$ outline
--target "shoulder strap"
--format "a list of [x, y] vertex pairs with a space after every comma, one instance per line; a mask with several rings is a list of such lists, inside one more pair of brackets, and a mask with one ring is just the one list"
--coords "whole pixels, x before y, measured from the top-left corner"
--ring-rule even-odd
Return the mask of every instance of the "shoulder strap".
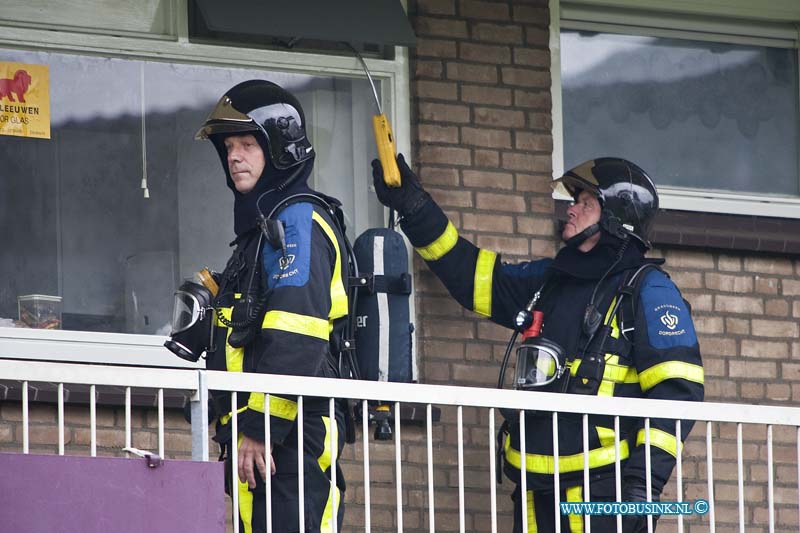
[[278, 214], [291, 205], [302, 202], [306, 202], [314, 204], [324, 209], [333, 219], [338, 229], [344, 233], [344, 229], [343, 218], [341, 214], [341, 210], [338, 205], [328, 201], [320, 195], [312, 193], [298, 193], [287, 197], [282, 201], [276, 204], [266, 217], [268, 219], [274, 219]]
[[[224, 269], [220, 275], [220, 281], [217, 295], [223, 295], [231, 282], [239, 278], [240, 274], [247, 271], [255, 265], [250, 264], [254, 261], [261, 243], [261, 237], [254, 229], [239, 236], [229, 244], [235, 247]], [[257, 248], [254, 254], [249, 258], [246, 253], [252, 245], [257, 239], [258, 243]]]
[[278, 215], [285, 209], [294, 204], [304, 202], [313, 204], [321, 208], [328, 216], [331, 220], [334, 231], [338, 234], [337, 236], [345, 246], [344, 250], [346, 262], [345, 266], [350, 272], [345, 274], [344, 281], [347, 286], [348, 278], [357, 274], [357, 267], [351, 245], [347, 237], [343, 211], [337, 203], [330, 202], [323, 196], [311, 193], [299, 193], [290, 196], [276, 205], [267, 216], [266, 221], [275, 220]]
[[358, 277], [358, 268], [354, 252], [347, 236], [343, 212], [338, 204], [329, 201], [320, 195], [309, 193], [300, 193], [288, 197], [283, 201], [276, 205], [268, 215], [266, 220], [274, 220], [279, 213], [291, 205], [302, 202], [311, 203], [321, 208], [330, 218], [341, 242], [344, 246], [344, 268], [348, 271], [343, 273], [343, 280], [347, 288], [350, 301], [350, 308], [348, 314], [335, 320], [333, 326], [330, 337], [331, 354], [335, 360], [333, 363], [339, 377], [359, 379], [360, 374], [355, 357], [355, 307], [357, 296], [357, 289], [351, 287], [349, 280]]
[[620, 309], [619, 327], [622, 334], [629, 342], [628, 333], [635, 330], [635, 321], [640, 290], [643, 282], [649, 272], [653, 270], [657, 270], [668, 276], [660, 266], [660, 264], [652, 262], [647, 262], [634, 271], [630, 275], [620, 289], [618, 294], [627, 296], [628, 304]]

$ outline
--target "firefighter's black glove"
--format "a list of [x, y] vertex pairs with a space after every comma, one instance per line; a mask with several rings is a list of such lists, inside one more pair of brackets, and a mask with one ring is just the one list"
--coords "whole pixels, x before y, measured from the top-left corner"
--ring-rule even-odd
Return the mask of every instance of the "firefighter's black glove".
[[[647, 493], [646, 486], [642, 480], [636, 480], [626, 479], [623, 488], [622, 501], [629, 502], [647, 502]], [[622, 524], [622, 529], [623, 533], [647, 533], [647, 515], [623, 515]], [[658, 494], [652, 494], [651, 501], [658, 502], [660, 498]], [[653, 527], [655, 528], [658, 515], [653, 515]]]
[[397, 162], [401, 177], [401, 187], [390, 187], [384, 183], [383, 170], [380, 162], [377, 158], [372, 161], [373, 175], [373, 181], [378, 199], [382, 204], [395, 210], [403, 217], [412, 216], [422, 208], [427, 202], [431, 201], [431, 197], [422, 187], [417, 177], [407, 164], [402, 154], [397, 154]]

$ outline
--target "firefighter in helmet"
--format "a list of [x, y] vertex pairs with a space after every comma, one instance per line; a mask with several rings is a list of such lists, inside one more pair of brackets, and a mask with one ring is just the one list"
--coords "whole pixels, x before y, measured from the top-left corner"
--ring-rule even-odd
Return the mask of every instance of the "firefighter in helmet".
[[[402, 228], [421, 257], [462, 306], [496, 323], [512, 329], [529, 326], [517, 318], [531, 312], [541, 317], [541, 330], [523, 342], [525, 350], [519, 348], [514, 383], [518, 389], [601, 396], [702, 401], [704, 392], [704, 372], [689, 306], [667, 274], [658, 265], [664, 262], [645, 258], [658, 201], [656, 188], [643, 169], [621, 158], [599, 158], [582, 163], [554, 181], [554, 186], [574, 198], [560, 236], [565, 244], [553, 258], [507, 264], [493, 251], [478, 248], [462, 237], [399, 154], [402, 187], [390, 188], [384, 184], [380, 162], [373, 161], [373, 177], [379, 201], [400, 213]], [[526, 435], [520, 435], [518, 413], [504, 413], [506, 420], [498, 437], [506, 476], [516, 484], [514, 532], [522, 531], [522, 512], [527, 514], [529, 526], [539, 531], [555, 531], [555, 520], [561, 520], [561, 531], [582, 531], [584, 516], [555, 516], [555, 501], [615, 501], [615, 433], [613, 417], [591, 416], [589, 423], [590, 494], [583, 494], [584, 449], [581, 416], [561, 414], [558, 427], [560, 494], [554, 494], [553, 423], [549, 412], [526, 411]], [[622, 465], [622, 501], [656, 501], [672, 471], [683, 440], [692, 428], [692, 421], [682, 422], [680, 439], [676, 438], [674, 420], [651, 419], [649, 430], [651, 449], [651, 494], [647, 494], [644, 422], [633, 418], [622, 423], [619, 436]], [[623, 532], [647, 531], [646, 516], [624, 516]], [[591, 517], [592, 531], [616, 531], [616, 517]], [[521, 509], [520, 476], [526, 475], [526, 509]], [[525, 458], [521, 453], [520, 439], [525, 439]]]
[[[337, 219], [338, 202], [307, 187], [315, 156], [302, 107], [293, 95], [270, 81], [252, 80], [237, 84], [223, 95], [195, 137], [211, 140], [219, 155], [228, 185], [234, 196], [235, 250], [224, 271], [217, 276], [219, 291], [214, 301], [214, 348], [208, 351], [207, 368], [217, 370], [324, 377], [339, 376], [331, 338], [348, 311], [347, 285], [348, 271], [343, 229]], [[238, 477], [231, 485], [238, 493], [241, 531], [266, 532], [265, 478], [271, 475], [272, 531], [299, 532], [298, 504], [297, 397], [270, 395], [267, 406], [264, 393], [239, 394], [238, 435], [232, 435], [230, 393], [213, 392], [213, 405], [218, 415], [215, 438], [230, 459], [231, 446], [238, 445]], [[344, 411], [338, 403], [334, 422], [329, 419], [329, 402], [325, 399], [306, 398], [303, 411], [305, 532], [331, 531], [335, 519], [341, 529], [345, 480], [337, 462], [336, 487], [331, 491], [331, 433], [338, 435], [338, 457], [344, 444]], [[265, 443], [264, 413], [269, 409], [270, 443]]]

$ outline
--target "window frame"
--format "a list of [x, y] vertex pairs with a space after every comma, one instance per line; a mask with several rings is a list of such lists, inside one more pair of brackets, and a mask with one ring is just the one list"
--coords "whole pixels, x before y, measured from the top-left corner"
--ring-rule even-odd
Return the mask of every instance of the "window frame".
[[[252, 68], [303, 74], [322, 75], [367, 79], [358, 58], [345, 56], [218, 45], [190, 42], [186, 0], [169, 1], [165, 24], [172, 28], [170, 35], [123, 32], [111, 35], [106, 31], [97, 31], [88, 20], [85, 28], [32, 25], [27, 27], [1, 24], [0, 48], [201, 65]], [[45, 330], [0, 327], [0, 358], [63, 361], [88, 363], [136, 365], [156, 367], [204, 368], [203, 359], [194, 364], [175, 357], [163, 347], [165, 336], [61, 330]], [[405, 47], [394, 47], [394, 59], [365, 58], [373, 79], [381, 84], [381, 106], [392, 123], [397, 151], [410, 154], [411, 138], [409, 53]], [[409, 301], [412, 320], [416, 315], [414, 294]], [[412, 359], [416, 361], [416, 342], [412, 342]], [[388, 210], [384, 210], [384, 220], [388, 220]], [[368, 194], [375, 193], [370, 185]], [[408, 245], [409, 256], [413, 252]]]
[[[712, 18], [716, 15], [729, 17], [733, 15], [755, 17], [755, 13], [742, 7], [732, 13], [730, 6], [705, 6], [702, 13], [687, 13], [687, 6], [675, 0], [652, 0], [647, 3], [648, 12], [641, 8], [627, 7], [637, 5], [621, 0], [550, 0], [550, 25], [552, 120], [553, 149], [552, 158], [554, 179], [564, 173], [564, 146], [560, 35], [562, 29], [583, 30], [653, 37], [660, 37], [794, 49], [798, 67], [798, 88], [800, 83], [800, 9], [795, 13], [780, 9], [764, 9], [759, 15], [764, 19], [741, 20]], [[794, 197], [683, 188], [670, 186], [659, 186], [660, 207], [669, 210], [791, 219], [800, 219], [800, 196]], [[796, 166], [800, 183], [800, 152]], [[800, 88], [795, 96], [800, 110]], [[556, 200], [570, 200], [554, 193]]]

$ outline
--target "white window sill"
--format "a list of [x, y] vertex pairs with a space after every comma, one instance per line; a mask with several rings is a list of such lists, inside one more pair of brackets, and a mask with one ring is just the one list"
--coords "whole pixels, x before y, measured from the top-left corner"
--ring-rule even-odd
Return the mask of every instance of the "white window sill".
[[697, 191], [664, 187], [659, 187], [660, 201], [660, 207], [666, 209], [742, 215], [796, 219], [800, 218], [800, 198], [774, 196], [734, 194], [715, 191]]
[[202, 359], [195, 363], [183, 360], [170, 352], [163, 345], [167, 337], [152, 335], [145, 335], [52, 330], [42, 330], [22, 328], [0, 328], [0, 359], [21, 359], [47, 361], [90, 363], [172, 368], [204, 368], [204, 363]]

